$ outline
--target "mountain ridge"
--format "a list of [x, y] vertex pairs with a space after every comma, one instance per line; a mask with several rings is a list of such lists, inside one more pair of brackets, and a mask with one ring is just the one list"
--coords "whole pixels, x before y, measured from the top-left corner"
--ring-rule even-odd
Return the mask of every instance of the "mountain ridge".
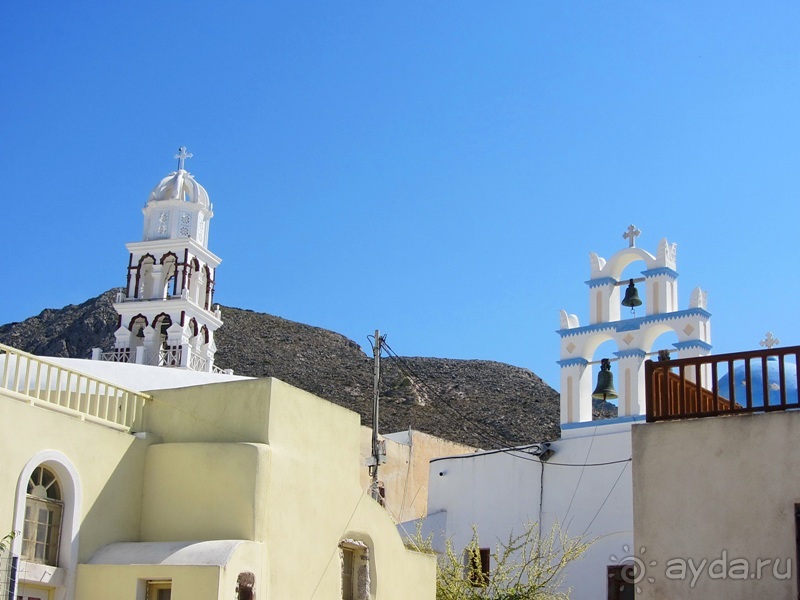
[[[559, 438], [559, 394], [530, 370], [494, 361], [419, 357], [382, 357], [380, 391], [381, 401], [380, 432], [415, 429], [450, 440], [486, 449], [512, 446]], [[373, 361], [356, 342], [336, 332], [247, 309], [222, 306], [223, 325], [215, 334], [217, 367], [233, 369], [236, 374], [257, 377], [274, 377], [359, 413], [365, 425], [372, 425]], [[82, 303], [57, 309], [48, 309], [23, 321], [0, 326], [0, 342], [36, 355], [88, 358], [94, 346], [107, 350], [113, 347], [119, 317], [112, 307], [117, 289], [112, 289]], [[595, 404], [596, 419], [616, 416], [616, 407], [608, 404], [605, 409]]]

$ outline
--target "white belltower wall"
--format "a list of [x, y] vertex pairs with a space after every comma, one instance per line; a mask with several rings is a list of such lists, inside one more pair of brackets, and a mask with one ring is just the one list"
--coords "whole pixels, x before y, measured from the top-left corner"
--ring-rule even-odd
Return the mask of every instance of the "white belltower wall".
[[212, 308], [216, 267], [222, 261], [208, 249], [209, 223], [214, 214], [207, 191], [184, 169], [185, 159], [192, 157], [183, 146], [177, 154], [178, 169], [165, 176], [152, 191], [143, 209], [144, 225], [142, 241], [128, 243], [129, 259], [125, 291], [118, 294], [114, 307], [120, 316], [114, 352], [104, 355], [105, 359], [208, 371], [214, 370], [214, 333], [222, 324], [220, 310]]
[[[561, 346], [559, 363], [561, 367], [561, 424], [591, 421], [593, 382], [591, 366], [596, 349], [607, 340], [613, 340], [617, 347], [614, 357], [606, 357], [617, 362], [618, 413], [620, 417], [645, 415], [645, 399], [644, 362], [656, 339], [664, 333], [675, 332], [679, 341], [673, 345], [680, 358], [704, 356], [711, 351], [710, 314], [706, 309], [706, 294], [698, 287], [692, 293], [688, 309], [679, 310], [676, 262], [677, 245], [662, 238], [654, 255], [635, 246], [635, 239], [641, 232], [631, 225], [624, 236], [629, 246], [617, 252], [608, 261], [590, 252], [591, 275], [589, 281], [589, 325], [581, 326], [576, 315], [561, 311]], [[621, 310], [621, 291], [630, 280], [622, 277], [623, 271], [634, 262], [645, 263], [638, 282], [645, 285], [644, 316], [630, 316]]]

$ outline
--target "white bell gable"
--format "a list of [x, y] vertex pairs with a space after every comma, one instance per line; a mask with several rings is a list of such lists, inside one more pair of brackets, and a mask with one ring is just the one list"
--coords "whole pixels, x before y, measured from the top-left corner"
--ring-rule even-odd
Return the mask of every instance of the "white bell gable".
[[[590, 252], [589, 307], [589, 324], [581, 326], [577, 315], [560, 310], [560, 325], [561, 407], [561, 424], [578, 423], [592, 420], [593, 366], [605, 358], [617, 363], [615, 385], [618, 395], [618, 416], [635, 417], [645, 414], [644, 361], [651, 352], [656, 339], [665, 332], [675, 332], [679, 341], [673, 345], [679, 358], [707, 355], [711, 349], [710, 314], [707, 310], [707, 294], [698, 287], [692, 292], [689, 308], [680, 310], [678, 304], [677, 244], [661, 239], [654, 255], [636, 246], [636, 238], [642, 233], [632, 224], [622, 236], [629, 244], [607, 260]], [[629, 279], [622, 276], [626, 268], [637, 262], [644, 264], [641, 276], [634, 279], [635, 284], [644, 285], [645, 298], [641, 315], [631, 314], [621, 303]], [[597, 348], [608, 340], [613, 340], [617, 347], [614, 357], [594, 357]]]

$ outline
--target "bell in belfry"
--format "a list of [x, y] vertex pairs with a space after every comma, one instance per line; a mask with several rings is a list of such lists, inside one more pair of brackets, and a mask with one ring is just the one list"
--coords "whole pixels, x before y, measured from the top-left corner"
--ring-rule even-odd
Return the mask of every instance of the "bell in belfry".
[[601, 364], [597, 385], [592, 394], [592, 398], [603, 400], [617, 399], [618, 395], [614, 387], [613, 380], [613, 376], [609, 359], [605, 358], [601, 360]]
[[630, 279], [629, 285], [626, 289], [625, 296], [621, 303], [624, 306], [632, 308], [643, 304], [638, 295], [638, 292], [634, 284], [633, 279]]

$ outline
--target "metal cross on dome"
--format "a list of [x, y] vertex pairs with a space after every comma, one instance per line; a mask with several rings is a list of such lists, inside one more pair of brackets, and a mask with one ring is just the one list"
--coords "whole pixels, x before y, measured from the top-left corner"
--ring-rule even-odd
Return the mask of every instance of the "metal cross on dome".
[[764, 340], [759, 342], [760, 346], [770, 349], [774, 346], [780, 344], [780, 340], [774, 337], [771, 332], [767, 332]]
[[185, 146], [180, 146], [178, 153], [173, 157], [178, 159], [178, 170], [184, 170], [184, 165], [185, 159], [193, 157], [193, 153], [188, 153]]
[[635, 225], [631, 224], [623, 235], [623, 239], [627, 239], [631, 248], [635, 247], [635, 238], [639, 236], [641, 232]]

